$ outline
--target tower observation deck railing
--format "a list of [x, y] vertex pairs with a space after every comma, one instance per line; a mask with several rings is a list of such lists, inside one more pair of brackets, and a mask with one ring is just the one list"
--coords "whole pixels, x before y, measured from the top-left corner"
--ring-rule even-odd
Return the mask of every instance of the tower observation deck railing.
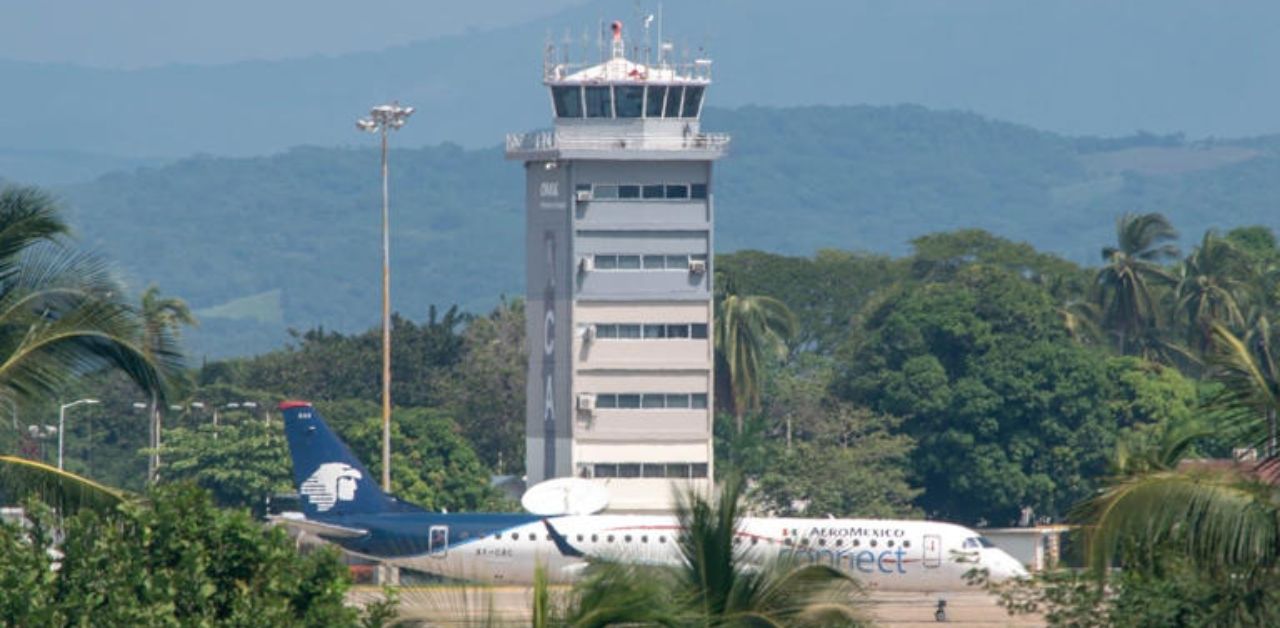
[[679, 151], [683, 150], [724, 151], [730, 142], [730, 135], [722, 133], [696, 133], [678, 136], [651, 136], [639, 137], [609, 136], [567, 137], [554, 131], [537, 131], [526, 133], [509, 133], [506, 138], [506, 149], [508, 153], [562, 150], [596, 150]]

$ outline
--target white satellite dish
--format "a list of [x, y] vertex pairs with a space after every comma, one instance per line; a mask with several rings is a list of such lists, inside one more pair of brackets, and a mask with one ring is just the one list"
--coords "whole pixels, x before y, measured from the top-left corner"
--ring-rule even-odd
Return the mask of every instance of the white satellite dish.
[[522, 496], [521, 503], [525, 510], [533, 514], [545, 516], [578, 515], [596, 514], [608, 507], [609, 497], [607, 489], [602, 485], [583, 479], [571, 477], [549, 479], [529, 488]]

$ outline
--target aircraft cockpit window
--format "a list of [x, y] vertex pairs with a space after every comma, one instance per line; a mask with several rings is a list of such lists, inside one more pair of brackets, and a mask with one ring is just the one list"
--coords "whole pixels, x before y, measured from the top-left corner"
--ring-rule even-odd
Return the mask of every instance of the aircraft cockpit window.
[[970, 537], [965, 539], [962, 545], [963, 549], [969, 549], [992, 548], [996, 546], [986, 537]]
[[994, 548], [995, 546], [987, 537], [981, 536], [977, 538], [982, 548]]

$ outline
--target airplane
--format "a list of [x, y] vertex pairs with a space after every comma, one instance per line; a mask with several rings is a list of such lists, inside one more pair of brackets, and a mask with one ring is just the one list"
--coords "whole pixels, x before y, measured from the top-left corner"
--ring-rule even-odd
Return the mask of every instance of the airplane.
[[[277, 516], [277, 521], [328, 540], [355, 555], [448, 578], [492, 583], [531, 584], [538, 564], [551, 582], [570, 582], [592, 562], [603, 561], [678, 566], [680, 557], [676, 541], [681, 531], [675, 516], [603, 514], [550, 516], [526, 513], [434, 513], [384, 494], [371, 475], [307, 401], [287, 401], [280, 404], [303, 512]], [[980, 534], [960, 525], [928, 521], [853, 519], [758, 518], [744, 518], [733, 542], [755, 562], [788, 555], [803, 561], [828, 564], [850, 574], [874, 591], [941, 593], [970, 589], [963, 575], [975, 567], [987, 569], [992, 582], [1027, 576], [1023, 566]]]

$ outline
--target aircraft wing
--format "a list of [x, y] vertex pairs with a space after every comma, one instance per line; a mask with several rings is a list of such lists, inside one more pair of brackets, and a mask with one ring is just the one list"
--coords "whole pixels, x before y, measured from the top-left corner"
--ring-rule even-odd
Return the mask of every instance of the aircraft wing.
[[365, 529], [336, 525], [285, 514], [268, 518], [274, 523], [281, 524], [318, 535], [333, 538], [355, 538], [367, 535], [369, 531]]

